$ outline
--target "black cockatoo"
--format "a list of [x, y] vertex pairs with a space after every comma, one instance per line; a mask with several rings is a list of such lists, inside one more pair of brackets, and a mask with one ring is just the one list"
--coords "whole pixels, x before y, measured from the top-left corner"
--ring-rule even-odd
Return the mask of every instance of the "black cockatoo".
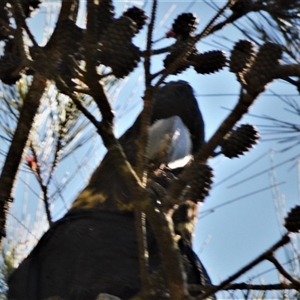
[[[140, 286], [138, 251], [134, 215], [131, 211], [122, 211], [118, 205], [119, 201], [125, 201], [131, 197], [130, 193], [118, 172], [109, 150], [93, 175], [87, 187], [81, 192], [68, 213], [47, 231], [33, 250], [12, 275], [9, 281], [8, 299], [23, 300], [23, 299], [34, 300], [58, 296], [65, 300], [95, 300], [100, 293], [107, 293], [124, 299], [128, 299], [138, 293]], [[157, 91], [155, 98], [150, 126], [150, 143], [158, 143], [157, 147], [149, 146], [149, 153], [150, 159], [157, 157], [156, 149], [161, 149], [159, 144], [166, 136], [170, 137], [166, 154], [159, 163], [168, 164], [198, 150], [204, 142], [204, 126], [201, 114], [192, 90], [189, 84], [183, 81], [169, 82]], [[188, 263], [186, 270], [188, 283], [201, 285], [211, 282], [204, 268], [190, 246], [180, 239], [178, 245], [183, 257]], [[139, 132], [140, 117], [119, 139], [129, 162], [134, 166], [136, 149], [135, 142]], [[149, 255], [149, 272], [158, 270], [161, 264], [159, 252], [154, 235], [148, 227], [147, 234], [147, 243]], [[177, 151], [176, 141], [181, 141], [178, 135], [182, 134], [189, 146]], [[169, 126], [169, 133], [164, 130], [164, 123]], [[166, 123], [161, 121], [166, 118]]]

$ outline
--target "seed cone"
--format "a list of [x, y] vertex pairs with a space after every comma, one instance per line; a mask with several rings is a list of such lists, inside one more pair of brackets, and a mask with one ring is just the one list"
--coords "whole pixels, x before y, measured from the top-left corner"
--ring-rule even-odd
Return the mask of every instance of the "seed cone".
[[248, 12], [251, 7], [252, 1], [246, 0], [237, 0], [230, 8], [234, 14], [241, 15], [246, 14], [244, 13]]
[[5, 42], [3, 55], [0, 58], [0, 80], [4, 83], [10, 85], [12, 85], [16, 83], [21, 77], [21, 73], [24, 69], [20, 58], [18, 50], [19, 50], [15, 43], [15, 40], [12, 38], [8, 38]]
[[138, 33], [146, 23], [147, 17], [145, 13], [142, 9], [139, 8], [134, 6], [134, 7], [128, 9], [123, 15], [133, 20], [136, 24], [136, 32], [134, 33]]
[[193, 163], [191, 166], [190, 176], [188, 182], [188, 183], [190, 187], [189, 191], [187, 193], [186, 199], [192, 200], [194, 202], [203, 202], [203, 201], [208, 195], [211, 188], [211, 185], [213, 181], [213, 171], [211, 167], [205, 164], [197, 163]]
[[220, 146], [221, 146], [221, 150], [224, 155], [229, 158], [237, 157], [244, 154], [244, 153], [248, 151], [258, 142], [259, 136], [258, 132], [255, 127], [249, 124], [244, 124], [242, 125], [236, 129], [231, 131], [223, 140]]
[[20, 72], [17, 70], [20, 68], [21, 62], [19, 56], [13, 53], [5, 53], [4, 55], [0, 57], [0, 80], [4, 83], [10, 85], [15, 84], [21, 77]]
[[191, 13], [182, 13], [175, 19], [173, 24], [172, 26], [172, 30], [175, 34], [175, 37], [179, 37], [179, 36], [184, 39], [190, 37], [194, 32], [195, 31], [198, 24], [196, 16]]
[[235, 45], [232, 51], [231, 50], [230, 62], [229, 67], [230, 65], [230, 71], [234, 73], [238, 73], [241, 72], [249, 67], [255, 55], [254, 46], [254, 44], [249, 41], [245, 40], [239, 40]]
[[288, 214], [288, 215], [285, 219], [285, 226], [288, 231], [293, 232], [299, 232], [300, 230], [300, 206], [298, 205], [292, 209]]
[[[69, 19], [65, 20], [61, 21], [60, 26], [56, 28], [48, 44], [43, 48], [37, 49], [39, 48], [33, 47], [31, 50], [31, 54], [36, 63], [36, 67], [40, 73], [51, 79], [57, 75], [65, 82], [68, 87], [73, 86], [76, 84], [71, 80], [77, 76], [77, 75], [73, 61], [78, 62], [84, 59], [85, 54], [84, 51], [84, 37], [85, 31], [76, 25], [74, 21]], [[45, 60], [43, 56], [39, 57], [39, 53], [44, 50], [51, 55], [52, 60], [54, 61], [52, 73], [46, 72], [49, 68], [45, 67]], [[70, 60], [72, 56], [73, 60]]]
[[113, 0], [102, 0], [99, 2], [101, 3], [97, 5], [97, 29], [98, 39], [100, 39], [102, 34], [106, 31], [109, 26], [113, 21], [114, 13], [114, 7], [112, 1]]
[[117, 78], [121, 78], [127, 76], [137, 65], [140, 59], [140, 52], [139, 48], [134, 45], [131, 40], [137, 30], [135, 22], [126, 16], [122, 16], [118, 19], [114, 20], [103, 34], [100, 40], [99, 45], [99, 62], [112, 68], [113, 73]]
[[222, 51], [216, 50], [212, 50], [214, 51], [210, 51], [199, 54], [195, 57], [191, 58], [193, 59], [193, 65], [196, 72], [202, 74], [207, 74], [216, 72], [222, 69], [226, 64], [226, 56], [224, 52]]
[[[175, 62], [177, 58], [183, 56], [186, 51], [190, 46], [190, 42], [188, 41], [177, 41], [172, 48], [171, 52], [167, 55], [163, 62], [164, 62], [164, 67], [167, 68]], [[194, 47], [193, 46], [192, 52], [184, 59], [181, 62], [171, 74], [177, 74], [182, 72], [188, 68], [189, 68], [191, 64], [191, 60], [193, 60], [198, 54], [198, 50]]]
[[84, 59], [84, 46], [83, 48], [84, 40], [84, 30], [77, 26], [74, 21], [68, 19], [61, 21], [61, 26], [58, 27], [51, 38], [51, 39], [45, 48], [50, 50], [52, 55], [59, 58], [65, 55], [71, 55], [77, 59]]
[[245, 73], [243, 77], [246, 90], [251, 94], [256, 95], [264, 91], [266, 85], [271, 82], [274, 78], [274, 72], [279, 64], [279, 61], [281, 57], [282, 53], [281, 47], [279, 45], [271, 43], [265, 43], [259, 50], [254, 61], [249, 70]]

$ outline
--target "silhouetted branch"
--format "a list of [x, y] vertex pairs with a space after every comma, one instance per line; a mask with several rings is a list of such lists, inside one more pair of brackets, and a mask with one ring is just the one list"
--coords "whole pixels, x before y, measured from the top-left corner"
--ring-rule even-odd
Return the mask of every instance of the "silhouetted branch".
[[282, 266], [279, 262], [273, 255], [269, 255], [266, 259], [275, 265], [276, 268], [280, 273], [282, 275], [287, 279], [290, 281], [300, 289], [300, 281], [297, 280], [292, 277]]
[[251, 262], [242, 268], [234, 274], [227, 279], [222, 282], [217, 286], [213, 287], [208, 291], [197, 297], [197, 300], [205, 299], [209, 296], [223, 289], [226, 289], [229, 284], [261, 262], [264, 260], [268, 259], [269, 256], [278, 249], [283, 246], [290, 242], [290, 238], [288, 234], [285, 234], [281, 239], [266, 251], [260, 255], [255, 259]]
[[33, 79], [22, 108], [20, 114], [17, 127], [5, 160], [0, 178], [0, 184], [1, 196], [4, 201], [0, 201], [0, 238], [5, 237], [5, 229], [6, 215], [8, 207], [8, 201], [12, 196], [12, 191], [13, 185], [27, 140], [36, 114], [40, 103], [40, 99], [44, 92], [46, 85], [45, 79], [37, 74]]
[[[96, 69], [97, 61], [96, 57], [97, 51], [94, 45], [97, 36], [96, 33], [97, 28], [96, 23], [96, 12], [97, 14], [96, 4], [91, 1], [87, 1], [87, 28], [85, 36], [85, 49], [86, 71], [85, 76], [86, 83], [90, 89], [91, 95], [95, 101], [102, 115], [102, 128], [100, 133], [103, 139], [105, 146], [109, 149], [109, 136], [114, 139], [112, 131], [113, 120], [114, 116], [111, 109], [109, 102], [104, 92], [103, 87], [97, 80], [98, 76]], [[106, 133], [104, 136], [101, 134]]]
[[30, 148], [32, 152], [34, 161], [35, 161], [36, 165], [36, 166], [35, 170], [32, 171], [36, 173], [35, 174], [37, 179], [43, 194], [43, 200], [46, 214], [49, 225], [50, 226], [53, 224], [50, 210], [50, 206], [48, 194], [48, 185], [43, 183], [41, 171], [40, 166], [38, 161], [38, 157], [34, 147], [32, 143], [31, 142]]
[[[11, 144], [6, 157], [5, 163], [4, 163], [0, 179], [0, 188], [4, 201], [0, 201], [0, 239], [5, 235], [5, 228], [7, 204], [8, 199], [11, 199], [11, 196], [13, 184], [21, 159], [23, 151], [25, 146], [37, 111], [40, 104], [40, 100], [46, 87], [46, 79], [37, 73], [34, 77], [23, 105], [17, 127]], [[24, 48], [22, 28], [25, 23], [24, 17], [22, 17], [22, 13], [18, 9], [19, 3], [15, 1], [17, 10], [15, 11], [17, 28], [15, 40], [18, 44], [23, 60], [27, 60], [26, 52]], [[60, 12], [55, 30], [48, 43], [51, 43], [54, 34], [57, 30], [61, 30], [61, 21], [71, 15], [77, 15], [77, 10], [74, 11], [75, 3], [79, 2], [76, 0], [71, 1], [67, 0], [64, 0]]]
[[145, 75], [146, 87], [150, 85], [151, 84], [150, 69], [151, 65], [150, 58], [151, 60], [152, 44], [152, 37], [154, 26], [156, 16], [157, 4], [157, 0], [154, 0], [152, 6], [151, 17], [150, 22], [148, 26], [147, 38], [147, 42], [145, 54], [144, 59], [144, 67]]
[[287, 77], [291, 76], [295, 76], [300, 77], [300, 65], [298, 64], [288, 64], [286, 65], [281, 65], [277, 67], [276, 71], [275, 78], [279, 78], [284, 79]]
[[[246, 15], [251, 12], [257, 12], [265, 9], [265, 6], [261, 3], [252, 1], [248, 1], [241, 4], [241, 6], [245, 6], [242, 9], [238, 10], [233, 10], [230, 16], [229, 16], [223, 21], [215, 25], [209, 29], [208, 33], [211, 34], [221, 29], [226, 26], [226, 25], [231, 24]], [[238, 0], [234, 2], [236, 3], [231, 3], [229, 7], [233, 7], [238, 1]]]
[[70, 98], [74, 103], [76, 105], [77, 109], [81, 111], [86, 118], [94, 125], [98, 131], [101, 126], [101, 122], [97, 121], [93, 114], [92, 114], [85, 108], [81, 102], [69, 89], [60, 78], [56, 78], [57, 81], [60, 82], [62, 88], [62, 92], [66, 95], [70, 97]]
[[228, 23], [229, 23], [229, 21], [225, 22], [221, 27], [220, 25], [215, 28], [213, 32], [213, 26], [216, 20], [221, 16], [222, 16], [226, 9], [227, 9], [233, 6], [239, 0], [228, 0], [224, 6], [217, 11], [217, 13], [206, 26], [200, 34], [196, 35], [195, 39], [197, 40], [197, 41], [211, 33], [222, 28], [222, 27]]
[[[272, 290], [299, 290], [299, 284], [288, 284], [284, 283], [272, 284], [250, 284], [246, 283], [242, 282], [244, 283], [237, 283], [229, 284], [226, 288], [225, 286], [222, 290], [251, 290], [261, 290], [265, 291]], [[206, 286], [192, 285], [188, 285], [188, 288], [193, 291], [204, 291], [211, 288], [217, 286]]]

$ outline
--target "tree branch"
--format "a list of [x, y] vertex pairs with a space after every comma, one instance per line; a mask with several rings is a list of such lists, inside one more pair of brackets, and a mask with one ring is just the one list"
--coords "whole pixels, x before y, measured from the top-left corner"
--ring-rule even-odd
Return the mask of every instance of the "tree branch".
[[35, 173], [38, 182], [42, 191], [43, 195], [43, 200], [46, 214], [48, 223], [50, 227], [53, 224], [51, 215], [50, 208], [48, 193], [48, 186], [43, 183], [42, 176], [37, 154], [33, 145], [31, 141], [30, 146], [30, 148], [33, 154], [34, 161], [35, 161], [37, 166], [36, 167]]
[[141, 191], [139, 187], [140, 183], [136, 175], [129, 164], [121, 147], [113, 133], [113, 114], [109, 103], [102, 86], [97, 80], [98, 76], [96, 69], [96, 57], [97, 53], [93, 43], [96, 39], [96, 14], [97, 8], [96, 4], [89, 0], [87, 3], [87, 13], [88, 11], [86, 38], [85, 42], [86, 54], [86, 73], [84, 74], [86, 83], [90, 89], [90, 93], [97, 104], [102, 116], [102, 122], [96, 127], [103, 140], [104, 145], [106, 146], [111, 155], [113, 155], [115, 163], [120, 162], [119, 167], [120, 174], [122, 174], [125, 181], [127, 181], [128, 185], [136, 196], [133, 200], [133, 204], [135, 213], [136, 228], [138, 243], [140, 269], [140, 273], [143, 285], [146, 283], [148, 266], [147, 268], [146, 252], [147, 250], [145, 243], [145, 226], [144, 221], [138, 201], [141, 199], [141, 194], [145, 193], [144, 189]]
[[213, 287], [208, 291], [197, 297], [196, 299], [199, 300], [205, 299], [211, 295], [221, 290], [226, 289], [229, 284], [248, 271], [261, 262], [266, 259], [274, 252], [281, 247], [285, 245], [290, 242], [290, 238], [288, 234], [285, 234], [279, 241], [272, 246], [266, 251], [260, 255], [255, 259], [251, 262], [242, 268], [237, 272], [224, 281], [222, 282], [217, 286]]
[[300, 289], [300, 282], [292, 277], [282, 266], [279, 262], [274, 256], [275, 255], [270, 254], [266, 259], [275, 265], [276, 269], [287, 279], [293, 283], [293, 284], [298, 286], [298, 289]]
[[300, 65], [298, 64], [289, 64], [285, 65], [279, 65], [276, 70], [275, 73], [275, 78], [285, 79], [287, 77], [291, 76], [295, 76], [300, 77]]
[[37, 74], [34, 78], [30, 87], [22, 108], [20, 114], [17, 127], [14, 134], [12, 141], [5, 160], [0, 178], [0, 189], [1, 193], [0, 210], [0, 238], [5, 237], [5, 225], [8, 206], [8, 201], [12, 196], [13, 185], [27, 140], [37, 111], [40, 104], [40, 100], [44, 92], [46, 85], [45, 79]]
[[[25, 146], [37, 111], [40, 104], [40, 100], [46, 87], [46, 79], [37, 73], [34, 77], [23, 105], [17, 127], [11, 144], [5, 160], [0, 178], [0, 189], [2, 194], [0, 204], [0, 240], [5, 234], [5, 225], [9, 199], [13, 199], [11, 195], [14, 181], [21, 159], [23, 151]], [[15, 8], [15, 19], [17, 26], [16, 37], [23, 60], [27, 60], [23, 42], [22, 28], [25, 23], [24, 17], [22, 16], [22, 12], [19, 8], [19, 2], [16, 0], [14, 4]], [[61, 30], [59, 25], [62, 20], [71, 16], [75, 17], [78, 13], [74, 7], [78, 4], [78, 0], [64, 0], [60, 12], [57, 25], [47, 45], [53, 40], [53, 35], [57, 30]]]
[[[266, 285], [260, 284], [250, 284], [242, 282], [243, 283], [236, 283], [230, 284], [222, 289], [223, 290], [252, 290], [261, 290], [265, 291], [272, 290], [299, 290], [299, 284], [288, 284], [284, 283], [272, 284], [264, 284]], [[198, 292], [205, 291], [206, 289], [210, 289], [217, 286], [206, 286], [192, 285], [188, 285], [189, 290], [194, 291], [200, 291]]]

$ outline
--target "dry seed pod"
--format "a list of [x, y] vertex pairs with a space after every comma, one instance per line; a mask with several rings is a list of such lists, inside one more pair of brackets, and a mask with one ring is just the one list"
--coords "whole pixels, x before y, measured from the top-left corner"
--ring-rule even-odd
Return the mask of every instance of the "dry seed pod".
[[13, 53], [5, 53], [5, 55], [0, 57], [0, 80], [4, 83], [10, 85], [15, 84], [21, 77], [20, 73], [21, 69], [20, 70], [21, 62], [19, 56]]
[[258, 142], [259, 136], [258, 132], [255, 127], [249, 124], [244, 124], [237, 128], [238, 129], [233, 130], [222, 140], [221, 145], [221, 150], [224, 155], [229, 158], [237, 157], [243, 154], [248, 151]]
[[244, 15], [246, 13], [251, 9], [252, 1], [253, 0], [237, 0], [230, 8], [234, 14], [240, 15]]
[[64, 43], [62, 43], [62, 50], [64, 54], [72, 55], [74, 58], [79, 60], [84, 59], [84, 46], [83, 48], [84, 40], [84, 30], [76, 25], [72, 20], [64, 20], [63, 23], [64, 21], [65, 34], [61, 37], [64, 41]]
[[202, 74], [208, 74], [216, 72], [222, 69], [226, 64], [226, 56], [224, 52], [219, 50], [212, 50], [214, 51], [210, 51], [199, 54], [197, 57], [193, 57], [193, 65], [196, 72]]
[[230, 71], [234, 73], [238, 73], [241, 72], [249, 67], [255, 55], [254, 46], [255, 45], [251, 42], [246, 40], [240, 40], [235, 44], [233, 49], [231, 52], [229, 67], [230, 65]]
[[109, 25], [112, 23], [114, 15], [114, 7], [112, 1], [113, 0], [102, 0], [99, 2], [101, 3], [97, 5], [97, 30], [98, 38], [101, 38], [102, 33], [105, 32]]
[[172, 26], [172, 30], [167, 34], [167, 37], [174, 37], [178, 39], [185, 39], [191, 36], [194, 32], [198, 24], [196, 16], [191, 13], [181, 13], [175, 20]]
[[98, 52], [99, 52], [99, 59], [100, 63], [112, 68], [113, 73], [117, 78], [121, 78], [127, 76], [137, 65], [140, 59], [140, 50], [130, 41], [135, 34], [136, 30], [136, 23], [126, 16], [122, 16], [118, 19], [114, 20], [103, 34], [100, 40]]
[[129, 8], [126, 12], [124, 12], [123, 16], [129, 17], [131, 19], [136, 23], [136, 33], [138, 33], [146, 23], [147, 17], [145, 13], [142, 9], [139, 8], [134, 6], [134, 7]]
[[[177, 41], [173, 46], [171, 51], [166, 57], [163, 62], [164, 62], [164, 67], [167, 68], [173, 63], [175, 62], [177, 58], [183, 56], [185, 52], [189, 47], [190, 43], [186, 41]], [[192, 60], [198, 55], [198, 51], [194, 46], [192, 50], [192, 52], [186, 57], [188, 58], [183, 59], [180, 64], [172, 73], [174, 75], [182, 72], [188, 68], [189, 68], [191, 64], [191, 60]]]
[[203, 201], [208, 195], [211, 188], [211, 185], [213, 181], [213, 171], [211, 167], [205, 164], [197, 163], [193, 162], [191, 166], [190, 173], [189, 182], [188, 180], [189, 189], [185, 198], [193, 201], [194, 202], [203, 202]]
[[274, 72], [279, 64], [279, 61], [281, 57], [282, 53], [281, 47], [279, 45], [268, 42], [261, 46], [259, 50], [253, 63], [248, 71], [244, 75], [245, 87], [247, 91], [251, 94], [256, 95], [264, 91], [266, 85], [271, 82], [274, 78]]
[[288, 214], [288, 215], [285, 219], [285, 226], [288, 231], [293, 232], [299, 232], [300, 230], [300, 206], [298, 205], [292, 209]]
[[5, 43], [2, 56], [0, 56], [0, 80], [4, 83], [10, 85], [15, 84], [21, 77], [21, 73], [24, 69], [22, 62], [19, 55], [19, 48], [18, 48], [14, 38], [8, 38], [5, 42]]

